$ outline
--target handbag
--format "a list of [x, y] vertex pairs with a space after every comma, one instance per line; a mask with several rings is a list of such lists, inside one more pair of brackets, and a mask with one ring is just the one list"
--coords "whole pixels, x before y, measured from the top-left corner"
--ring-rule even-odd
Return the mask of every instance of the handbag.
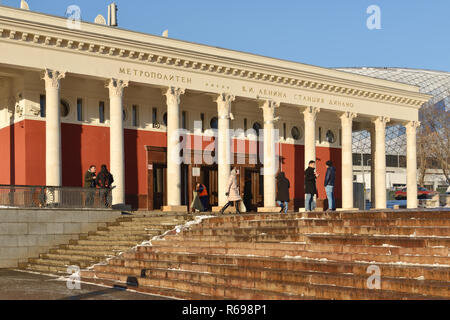
[[247, 209], [244, 203], [242, 202], [244, 201], [240, 201], [240, 205], [239, 203], [240, 208], [240, 212], [242, 213], [246, 213], [247, 211]]

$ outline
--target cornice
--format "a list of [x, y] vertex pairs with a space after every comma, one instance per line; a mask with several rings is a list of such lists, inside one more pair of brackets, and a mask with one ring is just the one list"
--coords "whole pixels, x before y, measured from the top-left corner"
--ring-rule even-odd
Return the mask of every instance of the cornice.
[[[376, 85], [364, 82], [368, 77], [351, 75], [361, 81], [350, 80], [322, 74], [285, 68], [274, 65], [259, 64], [248, 61], [208, 55], [202, 53], [144, 42], [140, 42], [77, 30], [73, 30], [57, 26], [41, 25], [36, 23], [19, 21], [10, 18], [0, 17], [0, 41], [13, 41], [28, 45], [45, 47], [51, 50], [73, 51], [77, 53], [134, 62], [147, 65], [158, 65], [192, 72], [212, 74], [225, 77], [306, 90], [316, 93], [325, 93], [354, 98], [373, 100], [379, 102], [406, 106], [418, 109], [432, 97], [418, 92]], [[384, 80], [379, 83], [389, 83]], [[324, 68], [324, 72], [328, 70]]]

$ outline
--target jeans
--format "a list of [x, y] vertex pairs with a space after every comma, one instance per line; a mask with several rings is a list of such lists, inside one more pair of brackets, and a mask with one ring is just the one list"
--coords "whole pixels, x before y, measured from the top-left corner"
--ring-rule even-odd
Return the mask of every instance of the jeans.
[[329, 185], [325, 187], [327, 197], [328, 201], [328, 209], [331, 210], [335, 210], [336, 208], [334, 192], [334, 186], [331, 186]]
[[306, 211], [311, 211], [315, 210], [316, 207], [314, 199], [314, 194], [306, 194], [306, 203], [305, 207]]
[[288, 202], [286, 201], [277, 201], [277, 204], [281, 207], [283, 208], [285, 214], [286, 212], [287, 214], [288, 208]]

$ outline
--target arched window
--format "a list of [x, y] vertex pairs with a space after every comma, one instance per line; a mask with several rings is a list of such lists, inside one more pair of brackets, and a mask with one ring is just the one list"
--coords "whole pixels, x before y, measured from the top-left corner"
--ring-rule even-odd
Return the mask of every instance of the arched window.
[[65, 100], [61, 99], [60, 103], [60, 107], [61, 117], [65, 118], [66, 117], [69, 115], [70, 109], [69, 103]]
[[330, 130], [328, 130], [326, 134], [326, 139], [328, 143], [334, 143], [336, 141], [335, 134]]
[[262, 128], [261, 124], [259, 122], [255, 122], [253, 126], [253, 128], [255, 131], [257, 136], [259, 136], [260, 135], [260, 131]]
[[210, 128], [213, 129], [218, 129], [218, 119], [217, 117], [213, 117], [210, 122]]

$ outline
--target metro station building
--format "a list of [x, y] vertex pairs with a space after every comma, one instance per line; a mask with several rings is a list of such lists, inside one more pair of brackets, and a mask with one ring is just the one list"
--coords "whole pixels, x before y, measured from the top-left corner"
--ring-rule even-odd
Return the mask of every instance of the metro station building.
[[225, 191], [231, 168], [237, 166], [241, 191], [249, 184], [253, 195], [252, 210], [271, 211], [275, 207], [276, 173], [283, 170], [291, 183], [290, 193], [292, 210], [304, 207], [304, 171], [310, 160], [317, 160], [319, 198], [326, 198], [323, 183], [326, 160], [332, 160], [337, 168], [336, 192], [338, 208], [353, 209], [352, 131], [370, 130], [372, 137], [374, 203], [376, 208], [386, 208], [386, 188], [385, 131], [387, 126], [403, 125], [407, 131], [408, 208], [417, 207], [416, 170], [416, 129], [418, 125], [418, 110], [431, 97], [419, 92], [419, 87], [329, 69], [182, 41], [84, 22], [78, 28], [70, 28], [65, 18], [0, 6], [0, 184], [68, 186], [82, 187], [84, 174], [92, 164], [107, 164], [116, 181], [112, 199], [115, 204], [129, 204], [136, 209], [151, 210], [164, 208], [168, 210], [187, 209], [195, 183], [202, 182], [209, 188], [211, 206], [223, 205], [226, 201]]

